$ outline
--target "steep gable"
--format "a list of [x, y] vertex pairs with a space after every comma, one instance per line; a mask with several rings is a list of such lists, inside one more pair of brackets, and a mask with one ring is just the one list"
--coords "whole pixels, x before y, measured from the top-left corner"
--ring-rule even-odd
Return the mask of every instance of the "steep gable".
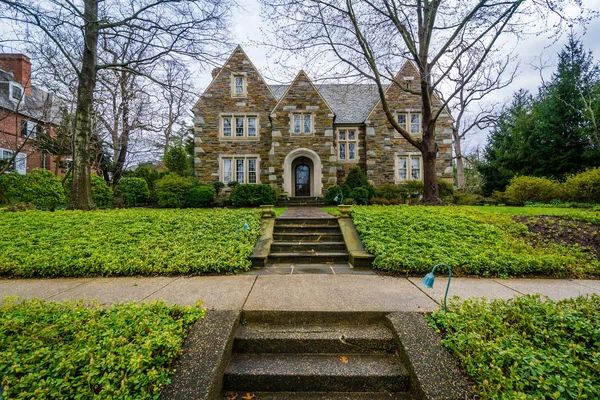
[[310, 110], [314, 110], [318, 107], [326, 108], [331, 114], [335, 113], [325, 99], [317, 89], [305, 72], [301, 70], [281, 97], [279, 101], [273, 110], [273, 113], [276, 113], [282, 109], [282, 107], [287, 107], [288, 110], [296, 108], [301, 109], [303, 104], [309, 99], [313, 103]]

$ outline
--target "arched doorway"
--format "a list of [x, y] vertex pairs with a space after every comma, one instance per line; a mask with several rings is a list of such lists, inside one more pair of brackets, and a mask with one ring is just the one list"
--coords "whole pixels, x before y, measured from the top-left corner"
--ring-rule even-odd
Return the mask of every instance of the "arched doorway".
[[304, 148], [300, 148], [291, 151], [286, 157], [284, 161], [283, 189], [289, 196], [322, 197], [322, 165], [319, 156], [312, 150]]
[[307, 197], [311, 195], [311, 169], [309, 165], [305, 163], [295, 165], [294, 188], [294, 194], [299, 197], [303, 196]]

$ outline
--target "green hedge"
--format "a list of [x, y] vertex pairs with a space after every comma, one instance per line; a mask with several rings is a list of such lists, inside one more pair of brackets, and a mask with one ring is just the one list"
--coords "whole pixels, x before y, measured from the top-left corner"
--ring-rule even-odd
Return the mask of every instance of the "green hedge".
[[167, 208], [180, 208], [184, 206], [186, 201], [186, 196], [194, 186], [196, 183], [191, 177], [184, 177], [174, 173], [169, 173], [169, 174], [160, 179], [155, 182], [155, 192], [159, 206]]
[[60, 180], [52, 172], [42, 169], [36, 169], [25, 175], [21, 175], [17, 173], [4, 174], [0, 175], [0, 189], [1, 197], [7, 198], [11, 204], [20, 203], [30, 203], [40, 209], [46, 209], [53, 210], [58, 206], [64, 205], [66, 201], [65, 193]]
[[427, 273], [437, 263], [450, 264], [455, 273], [486, 276], [518, 276], [532, 274], [555, 276], [564, 276], [588, 274], [600, 274], [600, 262], [592, 253], [575, 246], [570, 247], [554, 244], [541, 248], [533, 247], [527, 240], [529, 234], [526, 226], [514, 221], [510, 215], [478, 212], [455, 207], [397, 206], [392, 207], [378, 206], [353, 207], [352, 217], [367, 251], [375, 255], [374, 265], [380, 269], [405, 273]]
[[115, 189], [115, 192], [118, 197], [121, 197], [127, 206], [141, 206], [147, 204], [150, 194], [148, 184], [145, 179], [136, 177], [128, 177], [120, 179]]
[[85, 305], [84, 301], [57, 303], [35, 299], [17, 302], [15, 298], [6, 298], [0, 308], [0, 373], [6, 399], [78, 398], [85, 399], [157, 399], [163, 387], [170, 383], [170, 376], [173, 372], [173, 363], [180, 353], [184, 338], [189, 327], [198, 319], [203, 317], [204, 311], [198, 304], [194, 306], [168, 306], [162, 302], [121, 304], [105, 308], [96, 303]]
[[[52, 213], [37, 211], [29, 211], [18, 213], [2, 213], [0, 220], [0, 276], [20, 277], [125, 276], [167, 274], [184, 274], [214, 272], [232, 272], [249, 269], [250, 261], [246, 258], [251, 254], [256, 239], [259, 235], [260, 214], [258, 210], [195, 209], [173, 210], [133, 209], [87, 211], [59, 211]], [[242, 230], [243, 220], [248, 223], [250, 230]]]
[[441, 311], [434, 313], [430, 320], [435, 328], [446, 335], [442, 343], [452, 351], [462, 363], [464, 369], [474, 382], [482, 399], [600, 399], [600, 375], [597, 370], [600, 363], [600, 295], [556, 301], [536, 296], [526, 296], [513, 299], [487, 302], [483, 299], [472, 299], [461, 302], [456, 299], [450, 301], [447, 314]]
[[265, 184], [237, 184], [232, 190], [230, 198], [233, 206], [243, 207], [265, 205], [274, 205], [276, 202], [276, 191], [271, 185]]

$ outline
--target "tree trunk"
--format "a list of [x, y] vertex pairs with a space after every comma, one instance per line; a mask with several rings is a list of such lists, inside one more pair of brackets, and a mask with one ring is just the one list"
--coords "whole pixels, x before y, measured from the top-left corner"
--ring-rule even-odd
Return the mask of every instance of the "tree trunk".
[[77, 93], [77, 102], [73, 152], [73, 179], [71, 195], [70, 209], [90, 210], [93, 206], [91, 194], [91, 156], [90, 152], [91, 138], [91, 121], [93, 102], [93, 98], [96, 82], [97, 66], [98, 18], [98, 0], [84, 0], [84, 18], [85, 22], [84, 31], [85, 45], [83, 53]]
[[457, 179], [457, 183], [458, 189], [464, 189], [465, 185], [465, 180], [463, 160], [462, 152], [461, 147], [461, 139], [458, 133], [458, 129], [453, 129], [454, 148], [456, 157]]
[[437, 152], [434, 147], [433, 151], [425, 150], [427, 151], [422, 151], [423, 159], [423, 168], [424, 190], [422, 202], [430, 204], [440, 204], [441, 202], [439, 195], [437, 181], [437, 173], [436, 168]]

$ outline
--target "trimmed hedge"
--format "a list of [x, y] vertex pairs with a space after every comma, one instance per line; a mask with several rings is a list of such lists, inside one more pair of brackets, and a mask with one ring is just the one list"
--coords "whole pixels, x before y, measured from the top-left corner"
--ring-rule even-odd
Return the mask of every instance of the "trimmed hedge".
[[15, 298], [5, 298], [0, 307], [0, 372], [5, 398], [33, 399], [50, 398], [155, 399], [159, 396], [161, 389], [168, 385], [173, 371], [173, 363], [180, 354], [183, 342], [188, 330], [196, 320], [203, 317], [204, 311], [199, 304], [192, 306], [168, 306], [163, 302], [122, 304], [104, 307], [97, 303], [86, 305], [84, 301], [57, 303], [36, 299], [17, 302]]
[[186, 198], [185, 203], [187, 207], [191, 207], [195, 208], [206, 207], [212, 205], [215, 199], [215, 193], [212, 187], [204, 185], [200, 185], [193, 188], [186, 194]]
[[271, 185], [265, 184], [237, 184], [232, 190], [230, 198], [232, 205], [242, 207], [265, 205], [274, 205], [276, 202], [276, 191]]
[[121, 178], [118, 183], [115, 189], [115, 194], [119, 197], [123, 198], [127, 206], [139, 206], [147, 204], [150, 194], [147, 181], [145, 179], [136, 177], [131, 177], [127, 178]]
[[184, 206], [186, 201], [186, 196], [188, 193], [196, 184], [193, 178], [184, 177], [174, 173], [169, 173], [162, 178], [155, 182], [155, 191], [157, 198], [158, 204], [160, 207], [171, 208], [180, 208]]
[[430, 318], [431, 324], [445, 335], [442, 344], [453, 352], [475, 384], [482, 399], [600, 399], [600, 375], [597, 370], [600, 363], [600, 295], [556, 301], [536, 296], [526, 296], [505, 300], [498, 299], [488, 302], [484, 299], [471, 299], [463, 301], [453, 298], [448, 305], [448, 314], [438, 310]]
[[512, 178], [504, 194], [509, 204], [516, 205], [522, 205], [526, 202], [538, 202], [547, 203], [555, 199], [560, 198], [560, 188], [558, 182], [545, 178], [526, 176]]
[[[260, 210], [204, 209], [168, 210], [148, 209], [113, 209], [88, 212], [74, 211], [57, 211], [53, 213], [38, 211], [26, 211], [18, 213], [2, 213], [0, 220], [0, 276], [21, 277], [135, 276], [139, 275], [189, 274], [212, 272], [233, 272], [248, 269], [251, 264], [248, 258], [259, 235], [260, 219]], [[242, 230], [243, 220], [248, 223], [250, 230]]]

